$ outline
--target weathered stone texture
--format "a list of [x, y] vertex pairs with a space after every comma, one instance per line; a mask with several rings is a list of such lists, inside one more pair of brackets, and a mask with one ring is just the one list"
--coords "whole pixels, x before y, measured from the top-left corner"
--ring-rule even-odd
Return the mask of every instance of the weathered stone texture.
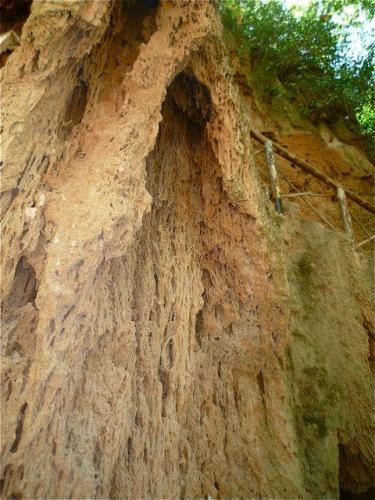
[[[251, 160], [249, 117], [233, 77], [214, 4], [205, 0], [146, 2], [68, 1], [34, 2], [18, 48], [2, 70], [3, 127], [2, 220], [2, 336], [2, 495], [6, 498], [139, 498], [218, 497], [313, 498], [320, 490], [305, 471], [311, 457], [300, 424], [299, 382], [306, 365], [290, 365], [299, 348], [293, 339], [293, 321], [305, 321], [289, 308], [301, 294], [290, 277], [286, 248], [276, 224], [269, 215]], [[351, 423], [343, 427], [340, 420], [329, 424], [327, 446], [336, 450], [325, 493], [335, 495], [338, 490], [338, 434], [342, 452], [354, 456], [346, 445], [355, 443], [359, 462], [365, 456], [362, 477], [357, 484], [342, 464], [346, 487], [363, 491], [371, 485], [372, 452], [363, 444], [372, 436], [366, 420], [371, 394], [365, 330], [359, 330], [352, 362], [361, 374], [361, 410], [345, 417]], [[353, 295], [350, 299], [360, 329], [369, 307]], [[324, 445], [316, 451], [319, 474], [324, 474]], [[337, 347], [340, 360], [350, 353], [350, 329], [345, 346]], [[306, 410], [313, 413], [322, 403], [317, 396]], [[344, 385], [354, 384], [355, 369]]]

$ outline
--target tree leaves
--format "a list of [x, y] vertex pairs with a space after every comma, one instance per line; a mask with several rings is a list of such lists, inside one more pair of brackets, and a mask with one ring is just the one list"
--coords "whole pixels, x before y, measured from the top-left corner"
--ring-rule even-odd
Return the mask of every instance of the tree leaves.
[[371, 13], [375, 11], [375, 3], [371, 0], [316, 0], [304, 11], [298, 10], [298, 15], [291, 9], [286, 8], [280, 0], [221, 0], [220, 5], [224, 23], [235, 36], [240, 54], [250, 59], [253, 69], [258, 75], [262, 73], [262, 86], [267, 79], [270, 89], [269, 95], [273, 95], [274, 81], [281, 82], [291, 99], [303, 110], [318, 119], [333, 121], [341, 118], [361, 126], [364, 133], [375, 129], [374, 110], [375, 53], [374, 46], [368, 48], [367, 56], [358, 61], [349, 56], [349, 28], [357, 22], [355, 16], [348, 20], [344, 15], [348, 6], [352, 6], [359, 12]]

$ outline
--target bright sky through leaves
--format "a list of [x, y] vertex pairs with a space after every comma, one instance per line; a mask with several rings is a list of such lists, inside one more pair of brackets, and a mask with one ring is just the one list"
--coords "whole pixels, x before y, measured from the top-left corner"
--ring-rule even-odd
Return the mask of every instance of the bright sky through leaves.
[[[369, 19], [366, 14], [362, 13], [359, 20], [359, 27], [350, 26], [348, 29], [350, 36], [350, 53], [347, 55], [352, 59], [361, 59], [367, 55], [367, 47], [370, 45], [375, 43], [375, 19]], [[297, 7], [297, 13], [298, 9], [305, 10], [312, 2], [312, 0], [282, 0], [287, 7]], [[353, 14], [354, 10], [352, 6], [345, 7], [345, 13], [349, 16]], [[333, 19], [338, 23], [342, 22], [342, 16], [335, 15]]]

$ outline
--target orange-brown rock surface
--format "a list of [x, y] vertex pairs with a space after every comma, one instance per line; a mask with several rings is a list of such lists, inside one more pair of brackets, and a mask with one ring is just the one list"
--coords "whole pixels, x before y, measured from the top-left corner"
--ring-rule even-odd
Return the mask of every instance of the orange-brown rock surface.
[[314, 223], [294, 224], [273, 218], [254, 168], [249, 132], [250, 116], [235, 80], [215, 4], [207, 0], [143, 1], [34, 1], [20, 43], [1, 71], [2, 99], [2, 300], [2, 498], [175, 498], [179, 497], [274, 498], [336, 498], [340, 487], [358, 493], [372, 487], [374, 462], [371, 425], [372, 395], [367, 336], [373, 330], [369, 294], [361, 277], [364, 271], [345, 238]]

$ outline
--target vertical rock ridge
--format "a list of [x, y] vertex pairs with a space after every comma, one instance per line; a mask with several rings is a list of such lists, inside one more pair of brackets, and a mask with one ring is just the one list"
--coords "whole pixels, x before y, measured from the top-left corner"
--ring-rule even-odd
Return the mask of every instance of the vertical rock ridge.
[[[287, 274], [290, 264], [285, 241], [269, 213], [251, 159], [250, 120], [234, 78], [214, 2], [203, 0], [162, 1], [34, 2], [22, 32], [21, 45], [9, 58], [1, 73], [3, 94], [2, 262], [3, 333], [2, 392], [2, 458], [1, 495], [5, 498], [133, 498], [220, 497], [313, 498], [320, 487], [313, 486], [306, 471], [308, 460], [299, 432], [300, 389], [295, 384], [303, 372], [295, 360], [293, 320], [290, 316], [291, 297], [302, 293]], [[336, 438], [337, 453], [328, 486], [338, 493], [338, 443]], [[330, 432], [342, 429], [341, 445], [358, 436], [333, 423]], [[366, 452], [366, 471], [371, 467], [371, 454]], [[367, 408], [368, 392], [363, 391], [363, 408]]]

